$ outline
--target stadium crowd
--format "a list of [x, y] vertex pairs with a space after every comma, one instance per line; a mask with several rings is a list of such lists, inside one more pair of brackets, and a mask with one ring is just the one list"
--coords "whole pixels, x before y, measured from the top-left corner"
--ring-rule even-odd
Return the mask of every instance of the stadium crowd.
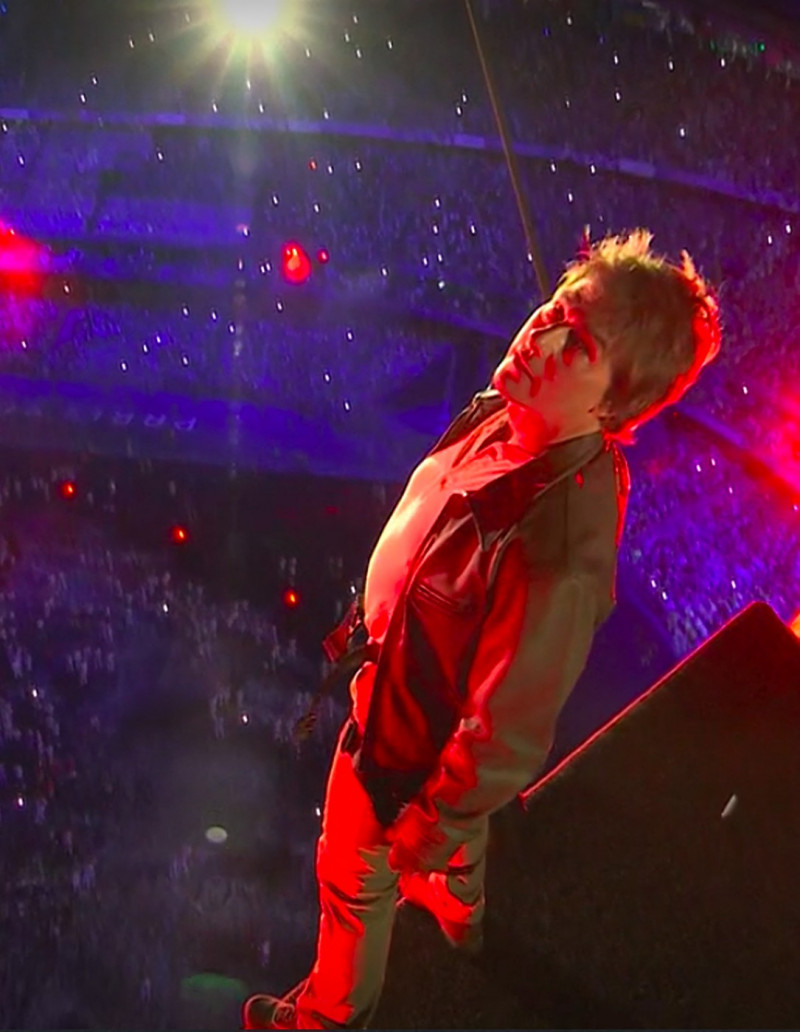
[[[15, 944], [0, 966], [0, 1025], [23, 1028], [57, 1019], [53, 1000], [68, 1012], [71, 998], [104, 1000], [110, 1014], [132, 1013], [145, 1020], [157, 1006], [163, 1023], [189, 948], [184, 937], [173, 958], [166, 944], [190, 933], [190, 914], [205, 892], [204, 857], [211, 847], [196, 827], [193, 843], [176, 840], [167, 855], [163, 827], [153, 816], [158, 807], [160, 756], [176, 706], [185, 706], [198, 720], [200, 749], [245, 733], [262, 750], [271, 750], [280, 770], [271, 774], [292, 783], [310, 819], [293, 827], [288, 842], [306, 871], [299, 889], [309, 887], [323, 762], [344, 713], [342, 700], [328, 701], [319, 712], [321, 732], [304, 747], [304, 765], [312, 749], [313, 775], [298, 773], [299, 757], [293, 730], [317, 686], [292, 637], [282, 636], [268, 612], [242, 598], [212, 597], [204, 585], [180, 575], [165, 555], [118, 539], [113, 530], [118, 481], [109, 477], [103, 491], [73, 507], [63, 494], [75, 467], [45, 467], [33, 459], [26, 474], [24, 462], [0, 486], [3, 518], [2, 589], [0, 596], [1, 679], [0, 708], [0, 854], [4, 876], [0, 913], [3, 942]], [[291, 940], [309, 931], [313, 923], [311, 895], [304, 900], [278, 897], [258, 901]], [[297, 558], [281, 554], [272, 579], [294, 583]], [[251, 832], [277, 850], [267, 812]], [[244, 938], [254, 957], [265, 952], [263, 927], [257, 941]], [[153, 713], [153, 725], [137, 737], [136, 724]], [[330, 555], [330, 570], [341, 574], [341, 557]], [[168, 485], [154, 477], [151, 485], [166, 497]], [[130, 926], [139, 904], [147, 917]]]
[[678, 415], [643, 436], [642, 442], [630, 449], [633, 485], [620, 564], [633, 573], [640, 594], [668, 631], [675, 655], [683, 657], [752, 601], [766, 600], [784, 620], [791, 620], [799, 608], [795, 584], [800, 572], [800, 505], [780, 482], [743, 468], [739, 455], [714, 441], [713, 434]]
[[[447, 348], [447, 325], [436, 334], [403, 321], [325, 319], [305, 320], [279, 306], [292, 293], [272, 261], [255, 262], [266, 235], [256, 206], [251, 234], [241, 240], [250, 273], [245, 306], [221, 293], [219, 306], [186, 304], [179, 283], [161, 306], [40, 301], [11, 293], [4, 298], [3, 371], [30, 376], [228, 398], [259, 404], [288, 406], [355, 431], [368, 423], [372, 402], [423, 369]], [[386, 278], [415, 309], [495, 326], [498, 336], [492, 346], [499, 357], [503, 329], [509, 330], [535, 300], [530, 263], [513, 259], [510, 241], [521, 237], [513, 205], [502, 191], [505, 172], [498, 160], [466, 151], [372, 144], [355, 152], [349, 143], [321, 138], [292, 164], [290, 141], [282, 140], [283, 156], [277, 164], [285, 176], [262, 213], [287, 207], [289, 219], [278, 228], [276, 240], [317, 203], [326, 214], [326, 230], [315, 239], [345, 248], [344, 268], [365, 268], [379, 260], [375, 246], [394, 256]], [[646, 221], [656, 229], [658, 244], [672, 253], [685, 244], [712, 278], [721, 281], [726, 337], [722, 355], [693, 392], [690, 403], [743, 436], [750, 447], [785, 465], [798, 462], [797, 414], [786, 386], [797, 373], [796, 347], [798, 262], [793, 222], [731, 200], [680, 193], [667, 184], [646, 182], [531, 162], [524, 169], [551, 216], [542, 226], [547, 253], [567, 253], [583, 225], [623, 227]], [[330, 291], [340, 296], [348, 287], [344, 273]], [[470, 289], [470, 276], [479, 275], [480, 287]], [[467, 180], [476, 188], [468, 193], [459, 185]], [[764, 350], [777, 358], [764, 364]], [[476, 202], [491, 196], [491, 207]]]
[[[40, 0], [7, 0], [0, 11], [0, 74], [5, 106], [26, 109], [0, 119], [0, 222], [48, 243], [35, 274], [48, 277], [45, 296], [4, 266], [14, 249], [1, 250], [0, 329], [0, 376], [227, 399], [289, 408], [354, 432], [369, 431], [370, 406], [444, 357], [463, 328], [484, 337], [483, 374], [538, 295], [502, 157], [464, 137], [495, 136], [466, 21], [450, 33], [451, 3], [416, 5], [329, 4], [333, 27], [315, 42], [287, 41], [283, 87], [256, 69], [248, 82], [233, 65], [225, 77], [180, 72], [169, 56], [207, 30], [184, 6], [99, 20], [87, 51], [85, 24], [41, 17]], [[204, 509], [188, 473], [163, 475], [144, 462], [136, 493], [124, 492], [132, 461], [110, 466], [90, 489], [81, 485], [80, 464], [31, 456], [8, 461], [0, 482], [0, 938], [15, 945], [0, 962], [0, 1027], [44, 1027], [73, 1010], [85, 1024], [174, 1027], [181, 983], [213, 963], [204, 944], [209, 926], [228, 938], [235, 964], [278, 981], [310, 944], [315, 920], [312, 865], [322, 774], [344, 704], [325, 704], [320, 735], [299, 749], [292, 732], [324, 670], [316, 647], [279, 613], [280, 593], [325, 571], [321, 608], [333, 623], [365, 556], [367, 532], [343, 558], [341, 543], [320, 535], [320, 563], [294, 546], [275, 546], [266, 596], [184, 568], [173, 553], [146, 546], [117, 521], [128, 503], [159, 496], [185, 515]], [[721, 33], [716, 40], [649, 3], [632, 21], [591, 0], [521, 4], [482, 0], [476, 6], [515, 139], [543, 152], [519, 163], [553, 280], [588, 223], [596, 236], [646, 223], [656, 231], [656, 247], [674, 256], [685, 246], [720, 290], [726, 330], [723, 351], [677, 414], [666, 415], [629, 450], [634, 482], [620, 567], [681, 658], [753, 599], [766, 599], [786, 621], [800, 608], [800, 517], [794, 497], [694, 419], [692, 409], [714, 418], [752, 452], [790, 472], [800, 460], [800, 410], [791, 390], [798, 377], [799, 273], [796, 168], [799, 88], [793, 66]], [[248, 838], [274, 876], [270, 891], [219, 867], [221, 853], [200, 822], [207, 812], [191, 794], [171, 801], [170, 730], [184, 722], [198, 757], [191, 777], [219, 788], [220, 810], [233, 813], [239, 797], [295, 800], [284, 841], [276, 841], [271, 803], [247, 824]], [[281, 275], [281, 247], [299, 240], [315, 264], [310, 284], [292, 288]], [[391, 451], [384, 478], [396, 485], [409, 473], [409, 456]], [[675, 185], [674, 171], [706, 176], [714, 190]], [[377, 523], [389, 513], [385, 485], [374, 492]], [[286, 132], [287, 118], [314, 121], [314, 132]], [[154, 123], [164, 113], [187, 118], [183, 128]], [[469, 400], [441, 384], [452, 410]], [[761, 204], [723, 193], [730, 190], [764, 196]], [[77, 481], [79, 498], [72, 507], [63, 486]], [[252, 132], [231, 125], [243, 116], [256, 120]], [[376, 456], [390, 446], [375, 435]]]
[[[216, 268], [216, 290], [205, 288], [193, 268], [197, 247], [171, 248], [154, 275], [154, 245], [106, 241], [103, 248], [73, 246], [74, 272], [90, 282], [119, 275], [118, 299], [81, 305], [71, 292], [45, 302], [11, 294], [3, 298], [3, 370], [20, 374], [203, 395], [242, 396], [255, 402], [274, 403], [277, 381], [283, 400], [308, 405], [308, 390], [318, 391], [321, 412], [339, 409], [367, 389], [401, 377], [410, 360], [424, 362], [432, 357], [426, 336], [407, 328], [407, 315], [417, 312], [494, 327], [500, 337], [521, 320], [538, 295], [501, 159], [459, 149], [373, 143], [356, 148], [335, 139], [316, 138], [292, 156], [296, 141], [280, 136], [272, 149], [283, 152], [265, 197], [255, 199], [240, 247], [202, 250], [200, 270]], [[724, 411], [731, 422], [759, 401], [758, 379], [771, 391], [784, 366], [761, 370], [753, 341], [768, 341], [791, 361], [798, 267], [795, 220], [732, 199], [681, 190], [669, 184], [599, 173], [551, 162], [525, 162], [523, 169], [531, 195], [549, 216], [537, 219], [548, 266], [554, 273], [574, 249], [584, 224], [601, 232], [645, 223], [655, 229], [657, 247], [673, 255], [685, 245], [712, 280], [721, 281], [727, 348], [708, 376], [715, 414]], [[326, 246], [333, 260], [302, 288], [287, 284], [280, 270], [281, 242], [294, 235], [311, 251]], [[129, 299], [124, 278], [144, 251], [146, 258], [136, 273], [152, 286]], [[368, 317], [376, 302], [406, 313], [389, 320]], [[285, 370], [297, 361], [311, 382], [286, 383]], [[328, 375], [338, 376], [342, 387], [332, 405]], [[168, 163], [182, 146], [177, 138], [163, 152]], [[316, 316], [297, 316], [313, 299]], [[146, 161], [139, 170], [146, 183], [153, 164]], [[173, 203], [165, 197], [157, 203], [166, 210]], [[266, 173], [270, 151], [260, 155]]]
[[[0, 1021], [6, 1028], [50, 1025], [60, 1015], [93, 1000], [92, 1022], [118, 1021], [121, 1013], [156, 1027], [174, 1027], [183, 982], [206, 964], [211, 931], [239, 943], [231, 966], [280, 974], [271, 945], [279, 940], [285, 964], [309, 948], [314, 934], [313, 847], [326, 756], [344, 712], [343, 698], [328, 700], [321, 710], [321, 733], [300, 745], [292, 733], [326, 667], [278, 612], [281, 587], [319, 581], [317, 560], [281, 544], [272, 570], [253, 569], [250, 581], [271, 581], [274, 604], [251, 603], [245, 582], [222, 593], [219, 580], [187, 572], [176, 550], [148, 547], [122, 532], [131, 464], [107, 459], [89, 489], [77, 465], [30, 456], [0, 483], [4, 537], [0, 551], [2, 664], [0, 838], [5, 884], [0, 910], [4, 941], [18, 944], [1, 966]], [[669, 631], [675, 657], [685, 655], [752, 599], [767, 599], [786, 620], [792, 615], [800, 563], [797, 507], [778, 488], [751, 476], [705, 431], [677, 416], [658, 425], [631, 450], [634, 482], [621, 565], [647, 585], [645, 603]], [[249, 844], [271, 872], [272, 888], [256, 890], [242, 871], [221, 869], [213, 839], [204, 837], [202, 792], [220, 788], [219, 810], [235, 822], [236, 799], [281, 800], [281, 837], [276, 841], [274, 803], [266, 802], [248, 826]], [[340, 616], [366, 540], [353, 549], [332, 535], [318, 543], [326, 557], [321, 598], [329, 623]], [[209, 497], [196, 494], [190, 477], [162, 473], [144, 461], [135, 488], [202, 523]], [[190, 772], [163, 763], [174, 751], [175, 727], [198, 755]], [[373, 517], [389, 512], [385, 492], [374, 493]]]
[[[48, 19], [40, 18], [42, 2], [9, 2], [3, 59], [4, 92], [9, 106], [75, 110], [92, 115], [171, 113], [370, 123], [394, 130], [425, 131], [449, 138], [458, 134], [493, 136], [492, 119], [467, 18], [458, 0], [423, 6], [406, 2], [387, 7], [349, 1], [327, 4], [324, 18], [301, 12], [279, 29], [285, 72], [279, 87], [266, 62], [225, 66], [209, 41], [225, 35], [199, 4], [129, 11], [110, 21], [98, 20], [92, 3], [81, 5], [82, 17], [48, 8]], [[632, 5], [590, 0], [553, 0], [532, 4], [482, 0], [474, 8], [517, 139], [583, 153], [609, 149], [620, 157], [729, 177], [745, 188], [793, 192], [797, 159], [794, 127], [800, 113], [796, 58], [783, 41], [743, 39], [734, 26], [714, 25], [655, 4]]]

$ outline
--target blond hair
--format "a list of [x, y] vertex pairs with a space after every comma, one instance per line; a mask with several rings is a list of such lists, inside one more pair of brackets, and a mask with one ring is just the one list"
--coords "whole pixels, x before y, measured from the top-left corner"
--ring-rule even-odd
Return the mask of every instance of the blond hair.
[[680, 266], [651, 251], [652, 232], [640, 228], [629, 233], [609, 237], [590, 245], [563, 273], [555, 293], [566, 298], [580, 312], [592, 337], [611, 359], [611, 383], [597, 411], [604, 434], [631, 444], [635, 429], [663, 409], [679, 400], [720, 350], [721, 334], [718, 303], [711, 289], [698, 273], [688, 252], [683, 252]]

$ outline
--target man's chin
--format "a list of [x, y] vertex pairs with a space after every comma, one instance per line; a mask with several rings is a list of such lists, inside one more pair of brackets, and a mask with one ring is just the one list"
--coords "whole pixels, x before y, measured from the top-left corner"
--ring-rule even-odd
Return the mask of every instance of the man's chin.
[[529, 407], [523, 398], [522, 399], [514, 388], [519, 386], [505, 373], [501, 373], [495, 372], [491, 381], [491, 385], [504, 399], [509, 405], [521, 410], [523, 410]]
[[497, 369], [493, 374], [491, 380], [491, 386], [496, 390], [509, 402], [515, 401], [513, 394], [513, 384], [506, 370]]

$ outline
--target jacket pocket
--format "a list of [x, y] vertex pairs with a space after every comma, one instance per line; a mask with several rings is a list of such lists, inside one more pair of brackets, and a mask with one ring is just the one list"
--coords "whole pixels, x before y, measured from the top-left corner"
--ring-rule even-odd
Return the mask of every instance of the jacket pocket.
[[420, 603], [424, 606], [429, 606], [442, 612], [455, 616], [465, 616], [474, 609], [474, 600], [470, 598], [456, 598], [443, 594], [424, 581], [420, 581], [412, 587], [410, 594], [411, 600], [415, 603]]

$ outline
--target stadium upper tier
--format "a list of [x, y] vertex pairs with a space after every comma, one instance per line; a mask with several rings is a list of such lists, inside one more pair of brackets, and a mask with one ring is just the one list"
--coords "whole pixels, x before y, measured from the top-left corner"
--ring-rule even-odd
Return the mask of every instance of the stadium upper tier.
[[[389, 132], [426, 131], [441, 139], [464, 134], [496, 139], [496, 131], [462, 0], [395, 0], [391, 4], [332, 0], [291, 3], [290, 16], [244, 43], [222, 30], [212, 1], [116, 5], [112, 19], [107, 1], [81, 0], [59, 5], [47, 0], [7, 0], [0, 15], [0, 76], [4, 105], [26, 109], [70, 111], [88, 117], [123, 113], [202, 116], [222, 124], [226, 118], [295, 119], [373, 124]], [[650, 4], [610, 3], [605, 0], [547, 0], [535, 3], [479, 1], [474, 8], [513, 136], [520, 141], [577, 152], [596, 151], [657, 166], [668, 165], [730, 179], [742, 187], [795, 193], [800, 113], [800, 89], [793, 67], [771, 41], [741, 40]]]

